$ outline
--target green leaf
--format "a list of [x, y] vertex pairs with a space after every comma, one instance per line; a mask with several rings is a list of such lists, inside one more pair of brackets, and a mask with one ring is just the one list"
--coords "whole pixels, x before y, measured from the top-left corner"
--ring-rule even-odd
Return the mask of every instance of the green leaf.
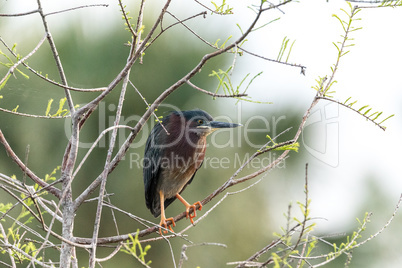
[[389, 116], [383, 120], [379, 123], [380, 125], [384, 122], [390, 118], [394, 116], [394, 114], [393, 114]]
[[289, 49], [288, 54], [286, 60], [286, 62], [288, 62], [290, 55], [291, 52], [294, 44], [296, 40], [294, 40], [291, 45]]
[[370, 105], [366, 105], [364, 106], [363, 106], [357, 111], [360, 112], [364, 109], [368, 107]]
[[11, 76], [11, 74], [9, 74], [9, 76], [8, 74], [6, 78], [3, 82], [3, 83], [0, 84], [0, 90], [5, 86], [8, 80]]
[[19, 107], [19, 105], [18, 105], [11, 111], [13, 112], [17, 112], [17, 111]]
[[51, 105], [53, 101], [53, 99], [50, 99], [48, 102], [45, 114], [46, 116], [50, 116], [50, 113]]

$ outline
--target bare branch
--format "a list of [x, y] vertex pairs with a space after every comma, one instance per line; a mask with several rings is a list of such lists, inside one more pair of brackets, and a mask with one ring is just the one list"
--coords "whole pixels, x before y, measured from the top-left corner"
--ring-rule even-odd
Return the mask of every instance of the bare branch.
[[52, 186], [49, 186], [49, 184], [42, 180], [27, 167], [18, 157], [14, 152], [8, 143], [3, 134], [1, 130], [0, 131], [0, 143], [2, 143], [8, 155], [20, 168], [23, 172], [26, 172], [26, 175], [29, 177], [36, 183], [42, 187], [45, 188], [56, 197], [60, 198], [61, 194], [60, 190]]
[[44, 16], [48, 16], [62, 13], [70, 11], [84, 8], [93, 7], [107, 7], [110, 5], [108, 4], [89, 4], [91, 5], [86, 5], [70, 8], [58, 11], [52, 12], [50, 12], [46, 14], [44, 14]]
[[[97, 242], [100, 225], [103, 204], [103, 200], [106, 189], [106, 185], [107, 177], [109, 173], [110, 162], [112, 158], [112, 155], [117, 136], [117, 127], [119, 123], [123, 106], [124, 100], [125, 95], [129, 78], [130, 70], [129, 70], [123, 82], [122, 88], [118, 104], [116, 111], [114, 124], [115, 128], [112, 129], [112, 134], [110, 140], [109, 147], [104, 165], [104, 169], [102, 173], [102, 180], [99, 192], [99, 196], [98, 203], [95, 220], [91, 247], [91, 251], [89, 263], [89, 268], [95, 267], [96, 259], [96, 254]], [[130, 60], [131, 53], [128, 58]]]
[[11, 74], [13, 74], [15, 69], [24, 61], [26, 60], [34, 54], [40, 47], [46, 39], [46, 34], [39, 42], [35, 48], [29, 53], [24, 57], [21, 59], [11, 67], [9, 69], [5, 76], [0, 80], [0, 85], [4, 83], [8, 78]]
[[71, 117], [71, 115], [59, 116], [45, 116], [30, 114], [17, 112], [2, 108], [0, 108], [0, 112], [1, 111], [15, 115], [20, 116], [36, 118], [45, 119], [60, 119], [67, 118]]
[[114, 257], [120, 250], [121, 249], [123, 244], [121, 242], [114, 250], [114, 251], [107, 256], [103, 258], [98, 258], [97, 257], [96, 262], [102, 262], [107, 261]]
[[[44, 28], [52, 53], [53, 53], [53, 57], [56, 63], [62, 83], [62, 84], [68, 86], [67, 81], [59, 56], [57, 49], [52, 36], [48, 28], [48, 27], [45, 15], [43, 12], [42, 6], [41, 4], [41, 0], [37, 0], [38, 7], [39, 13], [42, 19], [42, 21]], [[74, 106], [70, 92], [66, 89], [65, 90], [65, 94], [71, 115], [72, 114], [76, 111], [75, 110]]]
[[372, 235], [365, 240], [353, 246], [356, 248], [368, 242], [376, 237], [378, 237], [391, 223], [394, 219], [396, 215], [399, 210], [402, 203], [402, 194], [401, 194], [393, 212], [393, 213], [389, 219], [382, 228], [373, 235]]
[[[11, 266], [6, 265], [9, 267], [17, 267], [15, 263], [15, 262], [11, 248], [8, 248], [7, 251], [8, 254], [11, 262]], [[4, 228], [1, 223], [0, 221], [0, 232], [5, 243], [8, 244], [9, 244], [8, 239], [8, 237], [5, 232]], [[4, 262], [3, 264], [5, 264]]]
[[91, 153], [95, 148], [99, 142], [108, 132], [113, 130], [116, 128], [124, 128], [131, 129], [132, 131], [132, 127], [127, 126], [123, 125], [118, 125], [120, 126], [113, 126], [103, 130], [96, 140], [94, 141], [89, 149], [83, 158], [80, 163], [75, 170], [73, 176], [72, 176], [74, 179], [78, 172], [86, 161], [89, 156]]
[[[25, 204], [26, 203], [22, 200], [16, 195], [5, 187], [1, 185], [0, 184], [0, 188], [1, 188], [5, 191], [11, 196], [19, 202], [17, 203], [19, 203], [27, 209], [31, 214], [32, 215], [34, 216], [36, 220], [44, 226], [44, 222], [42, 218], [41, 218], [33, 212], [29, 206]], [[8, 212], [4, 213], [5, 215], [10, 211], [6, 211]], [[30, 198], [29, 196], [24, 199], [26, 199]], [[1, 218], [2, 218], [5, 216], [3, 215]]]
[[[136, 91], [145, 103], [146, 104], [148, 109], [150, 108], [150, 105], [149, 104], [140, 92], [134, 85], [131, 81], [130, 79], [129, 82], [131, 85]], [[171, 135], [170, 134], [167, 130], [163, 124], [160, 120], [158, 116], [157, 116], [154, 111], [152, 114], [153, 114], [155, 118], [162, 127], [167, 134], [167, 135]]]
[[[137, 34], [132, 27], [130, 22], [128, 18], [125, 9], [124, 11], [124, 6], [121, 0], [119, 0], [119, 5], [127, 26], [131, 33], [133, 37], [133, 38], [137, 36]], [[133, 43], [132, 45], [134, 45]]]
[[205, 19], [206, 13], [207, 12], [202, 12], [192, 16], [183, 20], [178, 19], [178, 18], [171, 13], [167, 11], [167, 13], [177, 20], [178, 22], [172, 24], [167, 27], [168, 28], [162, 29], [162, 31], [151, 41], [153, 42], [163, 33], [167, 31], [170, 28], [178, 24], [182, 24], [183, 26], [195, 36], [203, 42], [209, 46], [215, 49], [219, 49], [218, 48], [203, 38], [185, 24], [183, 23], [186, 21], [202, 15]]
[[48, 265], [43, 262], [39, 261], [37, 258], [33, 257], [27, 253], [23, 250], [22, 250], [16, 246], [8, 243], [5, 244], [1, 246], [5, 248], [17, 252], [22, 255], [26, 258], [37, 264], [41, 266], [41, 267], [50, 268], [55, 267], [52, 265], [53, 266]]
[[262, 59], [265, 60], [273, 62], [280, 64], [286, 65], [294, 67], [299, 67], [301, 70], [301, 74], [305, 75], [305, 71], [307, 67], [300, 64], [296, 64], [280, 61], [268, 58], [262, 56], [251, 52], [241, 47], [237, 48], [239, 49], [246, 53], [251, 55]]
[[225, 13], [227, 14], [219, 12], [218, 12], [214, 10], [203, 4], [197, 0], [194, 0], [194, 1], [211, 12], [215, 14], [222, 15], [230, 15], [234, 13]]
[[39, 10], [37, 9], [35, 10], [34, 10], [26, 12], [19, 13], [13, 14], [0, 14], [0, 17], [16, 17], [29, 15], [39, 12]]
[[270, 6], [266, 8], [263, 9], [263, 11], [266, 11], [271, 9], [275, 9], [281, 6], [288, 4], [294, 0], [287, 0], [285, 1], [284, 1], [278, 4], [274, 5], [275, 4], [270, 4]]
[[217, 246], [227, 248], [227, 245], [219, 243], [213, 243], [203, 242], [205, 243], [195, 244], [188, 245], [184, 244], [182, 247], [181, 253], [180, 255], [180, 259], [178, 267], [181, 268], [184, 262], [184, 260], [188, 260], [188, 258], [185, 253], [186, 253], [187, 249], [192, 247], [207, 246]]
[[[96, 92], [105, 91], [107, 87], [89, 89], [85, 89], [72, 87], [63, 85], [52, 80], [43, 75], [32, 68], [27, 64], [24, 62], [22, 62], [22, 66], [23, 65], [29, 70], [36, 75], [47, 82], [62, 88], [74, 91], [83, 92]], [[14, 57], [18, 57], [17, 56], [2, 38], [0, 36], [0, 41]]]

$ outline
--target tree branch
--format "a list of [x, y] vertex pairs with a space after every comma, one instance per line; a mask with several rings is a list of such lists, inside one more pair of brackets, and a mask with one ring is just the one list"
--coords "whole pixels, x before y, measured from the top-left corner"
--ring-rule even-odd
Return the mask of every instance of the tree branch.
[[203, 89], [193, 84], [189, 81], [186, 81], [187, 84], [197, 90], [211, 96], [215, 98], [215, 97], [226, 98], [235, 98], [248, 96], [248, 95], [243, 93], [230, 95], [222, 94], [213, 93], [209, 91]]
[[19, 65], [33, 55], [40, 47], [46, 39], [46, 34], [39, 42], [35, 48], [29, 53], [26, 56], [21, 59], [11, 67], [9, 69], [5, 76], [0, 81], [0, 85], [2, 85], [7, 80], [10, 75], [14, 73], [14, 71], [18, 66]]
[[[74, 91], [83, 92], [96, 92], [105, 91], [106, 89], [106, 87], [99, 88], [85, 89], [72, 87], [61, 84], [54, 81], [50, 79], [38, 72], [32, 68], [27, 64], [24, 62], [22, 62], [22, 66], [23, 65], [30, 71], [40, 78], [46, 81], [47, 82], [62, 88]], [[2, 38], [0, 36], [0, 42], [3, 43], [3, 44], [12, 55], [17, 58], [17, 56]]]
[[10, 146], [4, 136], [1, 130], [0, 131], [0, 143], [2, 143], [8, 155], [20, 168], [28, 177], [32, 179], [35, 183], [44, 188], [55, 196], [59, 198], [61, 197], [61, 193], [60, 190], [50, 185], [41, 179], [28, 168], [24, 163], [24, 162], [19, 159]]
[[361, 113], [360, 111], [353, 108], [349, 105], [347, 105], [344, 103], [338, 101], [334, 99], [322, 96], [317, 96], [318, 99], [321, 99], [329, 101], [336, 103], [353, 111], [364, 117], [367, 120], [371, 122], [377, 126], [384, 131], [386, 130], [386, 128], [382, 126], [378, 123], [376, 122], [371, 118], [365, 114]]
[[[56, 63], [62, 83], [62, 84], [68, 86], [67, 81], [59, 56], [57, 49], [52, 36], [48, 28], [48, 27], [45, 14], [44, 15], [41, 3], [41, 0], [37, 0], [38, 7], [39, 13], [42, 19], [42, 21], [44, 28], [51, 50], [53, 54], [53, 57]], [[74, 106], [70, 92], [66, 89], [65, 90], [65, 94], [71, 115], [72, 114], [76, 111], [75, 110]]]

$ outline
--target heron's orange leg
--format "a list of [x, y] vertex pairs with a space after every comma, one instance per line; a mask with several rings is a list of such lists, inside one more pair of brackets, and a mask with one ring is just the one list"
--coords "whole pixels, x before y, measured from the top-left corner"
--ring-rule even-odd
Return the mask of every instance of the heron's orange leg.
[[[174, 228], [175, 224], [174, 220], [171, 216], [171, 218], [166, 218], [164, 208], [164, 193], [161, 191], [159, 192], [160, 196], [161, 216], [160, 226], [170, 230], [171, 232], [175, 232], [173, 230], [171, 225], [174, 225], [173, 226]], [[159, 232], [162, 235], [162, 230], [160, 227]], [[168, 221], [172, 222], [170, 223], [172, 224], [168, 226]], [[165, 234], [169, 231], [165, 230], [163, 232]]]
[[[196, 217], [196, 207], [197, 203], [199, 205], [198, 210], [200, 210], [202, 209], [202, 205], [200, 201], [195, 202], [193, 205], [191, 205], [182, 197], [178, 194], [176, 194], [176, 198], [177, 198], [185, 205], [186, 209], [186, 218], [190, 218], [191, 223], [194, 224], [193, 218]], [[190, 214], [190, 208], [194, 209], [193, 210], [193, 214]]]

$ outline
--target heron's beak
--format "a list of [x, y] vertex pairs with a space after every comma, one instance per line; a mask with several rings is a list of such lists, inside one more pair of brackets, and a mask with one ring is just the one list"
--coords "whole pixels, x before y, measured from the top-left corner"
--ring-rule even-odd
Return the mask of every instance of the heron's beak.
[[199, 133], [203, 133], [203, 135], [208, 135], [217, 130], [223, 128], [234, 128], [243, 125], [239, 124], [229, 123], [225, 122], [211, 121], [204, 125], [198, 126], [197, 125], [197, 129], [201, 132]]
[[242, 126], [241, 124], [237, 124], [224, 122], [215, 121], [211, 121], [209, 124], [212, 129], [227, 128], [233, 128], [237, 127]]

